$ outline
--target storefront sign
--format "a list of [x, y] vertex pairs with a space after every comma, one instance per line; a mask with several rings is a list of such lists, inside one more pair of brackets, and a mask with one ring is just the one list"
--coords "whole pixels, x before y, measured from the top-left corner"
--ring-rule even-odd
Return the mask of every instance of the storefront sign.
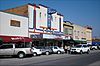
[[52, 39], [56, 38], [55, 37], [55, 35], [53, 35], [43, 34], [43, 38]]
[[1, 38], [3, 42], [31, 42], [33, 40], [31, 38], [18, 36], [0, 36], [0, 38]]
[[54, 31], [53, 34], [56, 35], [64, 35], [62, 32]]
[[43, 34], [34, 34], [36, 35], [31, 35], [31, 38], [43, 38]]
[[55, 39], [62, 40], [63, 40], [63, 36], [56, 36]]
[[16, 37], [10, 39], [13, 40], [21, 40], [25, 38], [18, 37], [14, 38]]

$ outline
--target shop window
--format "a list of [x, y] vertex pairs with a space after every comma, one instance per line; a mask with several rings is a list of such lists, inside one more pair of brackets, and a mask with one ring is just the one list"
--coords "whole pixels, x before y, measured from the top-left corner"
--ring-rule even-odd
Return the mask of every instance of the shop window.
[[10, 26], [19, 27], [20, 27], [20, 21], [15, 20], [11, 20], [10, 22]]

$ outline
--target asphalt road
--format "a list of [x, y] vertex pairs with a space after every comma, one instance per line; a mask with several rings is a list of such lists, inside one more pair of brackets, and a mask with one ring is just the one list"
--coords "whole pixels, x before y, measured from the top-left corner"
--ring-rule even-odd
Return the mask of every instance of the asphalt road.
[[94, 50], [96, 51], [91, 51], [90, 54], [81, 54], [83, 55], [77, 54], [70, 54], [72, 55], [68, 54], [59, 54], [61, 55], [53, 54], [48, 56], [44, 55], [35, 57], [29, 57], [21, 59], [17, 58], [5, 57], [7, 58], [0, 58], [0, 66], [3, 65], [10, 65], [8, 66], [14, 65], [12, 66], [16, 65], [31, 66], [35, 65], [38, 66], [38, 65], [41, 66], [39, 65], [44, 66], [44, 65], [47, 66], [49, 65], [50, 66], [54, 65], [59, 66], [65, 65], [65, 66], [69, 65], [67, 66], [100, 66], [100, 50]]

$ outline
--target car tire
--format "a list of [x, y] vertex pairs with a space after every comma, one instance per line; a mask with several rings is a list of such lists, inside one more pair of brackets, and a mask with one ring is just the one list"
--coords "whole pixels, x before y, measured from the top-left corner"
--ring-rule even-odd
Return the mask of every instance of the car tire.
[[20, 52], [16, 55], [20, 58], [24, 58], [25, 57], [25, 53], [24, 52]]
[[49, 55], [50, 53], [48, 51], [44, 54]]
[[37, 53], [35, 52], [34, 51], [33, 56], [37, 56]]
[[80, 54], [83, 54], [83, 51], [81, 49]]
[[88, 55], [90, 51], [88, 49], [87, 53]]
[[61, 54], [61, 51], [57, 51], [57, 54]]

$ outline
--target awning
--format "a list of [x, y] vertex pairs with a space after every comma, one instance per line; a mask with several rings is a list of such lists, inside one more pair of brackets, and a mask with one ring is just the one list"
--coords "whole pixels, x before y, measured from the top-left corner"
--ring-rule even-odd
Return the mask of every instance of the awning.
[[0, 34], [0, 40], [2, 40], [4, 42], [31, 42], [33, 40], [31, 38], [27, 37], [15, 36], [1, 36]]
[[92, 42], [92, 45], [100, 45], [100, 44], [99, 40], [98, 42]]
[[75, 40], [74, 41], [74, 42], [79, 43], [84, 43], [82, 44], [87, 43], [87, 41]]

